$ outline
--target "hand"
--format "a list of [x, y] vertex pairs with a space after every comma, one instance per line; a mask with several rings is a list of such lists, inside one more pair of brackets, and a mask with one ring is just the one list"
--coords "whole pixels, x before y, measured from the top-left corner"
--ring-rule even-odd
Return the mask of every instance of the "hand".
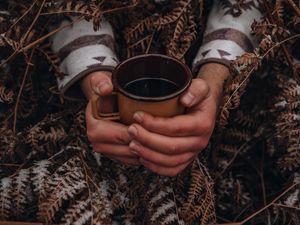
[[[101, 153], [112, 159], [114, 159], [128, 165], [140, 165], [137, 155], [134, 154], [128, 145], [132, 139], [128, 132], [128, 127], [122, 124], [110, 121], [98, 120], [93, 117], [92, 113], [91, 102], [89, 102], [86, 108], [86, 116], [87, 136], [93, 147], [94, 151]], [[81, 87], [87, 98], [91, 99], [92, 95], [96, 93], [101, 96], [106, 96], [111, 95], [113, 88], [111, 81], [111, 73], [102, 71], [92, 73], [85, 78], [81, 83]], [[107, 101], [100, 104], [107, 108], [112, 108], [112, 103]]]
[[135, 112], [134, 117], [136, 123], [129, 127], [128, 132], [132, 135], [133, 139], [129, 145], [133, 152], [139, 156], [140, 163], [152, 171], [161, 175], [174, 176], [178, 174], [188, 166], [197, 156], [200, 151], [206, 147], [213, 131], [220, 98], [222, 92], [223, 84], [229, 73], [227, 67], [219, 64], [207, 64], [200, 69], [199, 78], [193, 80], [191, 85], [187, 91], [181, 97], [181, 103], [188, 108], [187, 114], [177, 116], [170, 118], [154, 117], [149, 114], [142, 112]]

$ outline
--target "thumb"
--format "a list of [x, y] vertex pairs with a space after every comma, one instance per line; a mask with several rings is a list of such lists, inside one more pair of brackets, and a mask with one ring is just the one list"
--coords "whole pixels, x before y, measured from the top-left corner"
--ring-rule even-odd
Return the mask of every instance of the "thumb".
[[110, 95], [113, 90], [113, 85], [111, 81], [111, 72], [103, 71], [98, 71], [91, 74], [90, 83], [93, 91], [97, 94], [101, 96], [103, 96]]
[[183, 105], [187, 107], [191, 107], [196, 105], [203, 100], [208, 97], [209, 91], [209, 87], [205, 80], [198, 78], [195, 79], [194, 78], [188, 90], [181, 95], [180, 100]]

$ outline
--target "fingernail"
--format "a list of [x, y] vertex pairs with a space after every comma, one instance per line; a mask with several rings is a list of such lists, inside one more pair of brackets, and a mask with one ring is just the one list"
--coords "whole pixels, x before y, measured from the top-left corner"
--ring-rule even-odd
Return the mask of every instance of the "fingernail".
[[107, 81], [103, 81], [105, 82], [100, 82], [99, 85], [95, 86], [94, 89], [95, 90], [97, 94], [101, 94], [107, 92], [109, 89], [110, 91], [111, 85], [111, 83]]
[[134, 114], [133, 119], [139, 123], [141, 123], [143, 120], [143, 114], [144, 116], [143, 112], [137, 112], [135, 113]]
[[129, 145], [129, 149], [130, 148], [134, 150], [133, 153], [138, 155], [138, 152], [140, 148], [139, 147], [139, 143], [138, 145], [135, 141], [131, 141]]
[[183, 96], [182, 101], [185, 105], [191, 105], [193, 101], [195, 98], [195, 96], [193, 95], [189, 92]]
[[139, 154], [135, 151], [131, 151], [134, 155], [139, 156]]
[[134, 136], [138, 135], [137, 134], [137, 128], [133, 125], [131, 125], [128, 129], [129, 134], [133, 135]]

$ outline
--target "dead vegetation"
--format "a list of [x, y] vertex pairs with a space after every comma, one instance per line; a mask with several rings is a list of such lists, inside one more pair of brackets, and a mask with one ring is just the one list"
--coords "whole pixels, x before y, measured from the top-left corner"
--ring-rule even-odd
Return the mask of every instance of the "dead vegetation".
[[[9, 0], [0, 2], [0, 158], [0, 220], [38, 221], [47, 223], [82, 224], [192, 224], [195, 219], [201, 218], [201, 225], [216, 222], [238, 225], [247, 224], [281, 224], [300, 225], [300, 175], [299, 171], [300, 159], [299, 145], [300, 122], [300, 0], [262, 0], [261, 4], [266, 13], [263, 19], [255, 21], [252, 26], [253, 32], [261, 42], [254, 52], [247, 53], [232, 63], [241, 67], [239, 73], [235, 71], [225, 87], [223, 101], [217, 126], [210, 147], [181, 175], [175, 178], [164, 178], [150, 173], [142, 168], [130, 168], [93, 153], [86, 137], [84, 114], [85, 102], [73, 103], [63, 102], [58, 93], [55, 79], [65, 75], [59, 72], [57, 56], [50, 50], [48, 38], [62, 28], [47, 29], [63, 18], [78, 16], [76, 21], [84, 19], [91, 20], [97, 30], [103, 15], [107, 16], [115, 27], [123, 31], [117, 38], [121, 59], [142, 53], [161, 52], [190, 63], [189, 57], [194, 54], [189, 51], [197, 39], [200, 40], [209, 1], [173, 1], [169, 4], [156, 4], [149, 0], [111, 0], [72, 1], [36, 0]], [[234, 9], [243, 10], [243, 1], [237, 0]], [[159, 8], [161, 13], [152, 14]]]

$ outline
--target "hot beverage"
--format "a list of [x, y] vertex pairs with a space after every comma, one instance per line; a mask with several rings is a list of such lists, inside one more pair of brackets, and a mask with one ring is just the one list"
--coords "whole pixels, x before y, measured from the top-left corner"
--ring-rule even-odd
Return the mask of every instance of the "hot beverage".
[[124, 86], [124, 90], [130, 93], [138, 96], [147, 97], [159, 97], [169, 95], [177, 91], [179, 88], [177, 84], [169, 80], [161, 78], [157, 78], [145, 77], [143, 78], [137, 79], [132, 81], [128, 83]]

